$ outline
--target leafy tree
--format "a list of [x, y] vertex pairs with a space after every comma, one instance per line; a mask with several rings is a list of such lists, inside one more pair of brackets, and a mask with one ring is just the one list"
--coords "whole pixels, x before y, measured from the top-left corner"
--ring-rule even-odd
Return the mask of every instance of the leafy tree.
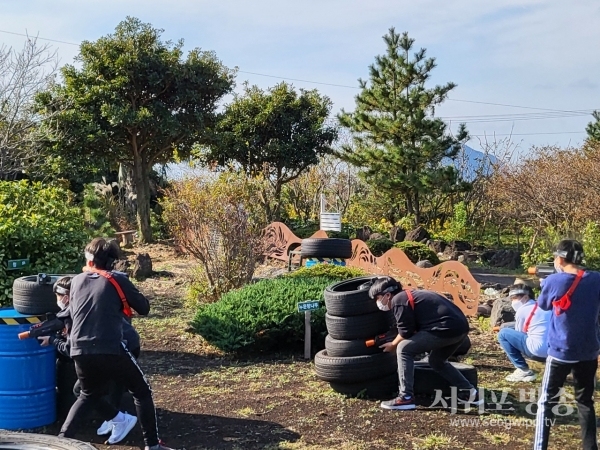
[[332, 153], [331, 145], [337, 136], [336, 128], [325, 124], [332, 106], [329, 98], [321, 95], [315, 90], [296, 92], [292, 86], [283, 82], [271, 88], [266, 92], [255, 86], [246, 85], [243, 95], [236, 95], [232, 103], [227, 106], [223, 118], [218, 127], [221, 134], [217, 142], [205, 157], [222, 166], [234, 163], [240, 166], [243, 171], [250, 175], [264, 174], [269, 181], [272, 189], [271, 195], [263, 195], [261, 200], [271, 221], [280, 218], [282, 186], [295, 179], [309, 167], [317, 163], [321, 155]]
[[587, 128], [586, 126], [586, 131], [588, 135], [588, 140], [593, 141], [600, 142], [600, 111], [593, 111], [592, 115], [595, 121], [588, 123]]
[[129, 16], [116, 27], [115, 33], [101, 38], [94, 42], [82, 42], [77, 59], [81, 66], [66, 65], [62, 70], [64, 82], [38, 97], [47, 114], [55, 102], [64, 105], [65, 110], [47, 121], [46, 126], [63, 132], [51, 143], [51, 153], [59, 154], [78, 163], [94, 160], [110, 161], [114, 165], [120, 163], [132, 170], [137, 199], [137, 217], [140, 234], [144, 241], [151, 241], [149, 173], [153, 165], [173, 161], [188, 154], [195, 143], [208, 141], [210, 128], [215, 124], [217, 102], [232, 89], [234, 72], [223, 66], [214, 53], [193, 49], [183, 58], [183, 40], [176, 43], [161, 40], [162, 31]]
[[445, 122], [434, 117], [435, 107], [443, 102], [456, 84], [450, 83], [428, 89], [425, 85], [430, 77], [431, 72], [436, 66], [434, 58], [426, 58], [426, 49], [420, 49], [410, 58], [409, 53], [413, 48], [414, 39], [409, 39], [407, 32], [399, 36], [392, 27], [383, 38], [387, 46], [386, 54], [375, 58], [375, 63], [370, 66], [370, 82], [359, 80], [361, 91], [356, 97], [356, 110], [352, 113], [342, 111], [338, 116], [340, 123], [354, 132], [354, 146], [343, 146], [340, 156], [352, 164], [361, 168], [366, 181], [394, 198], [399, 194], [403, 197], [407, 214], [414, 215], [416, 224], [421, 222], [421, 194], [437, 190], [450, 190], [461, 188], [457, 180], [457, 172], [451, 165], [443, 164], [444, 158], [455, 158], [460, 148], [460, 143], [469, 137], [463, 123], [456, 137], [449, 135]]
[[0, 180], [14, 180], [26, 175], [42, 176], [48, 172], [48, 162], [40, 155], [41, 145], [45, 138], [44, 132], [39, 123], [35, 108], [35, 94], [46, 89], [52, 84], [58, 67], [56, 54], [48, 44], [40, 45], [35, 37], [27, 39], [22, 49], [16, 50], [0, 44]]

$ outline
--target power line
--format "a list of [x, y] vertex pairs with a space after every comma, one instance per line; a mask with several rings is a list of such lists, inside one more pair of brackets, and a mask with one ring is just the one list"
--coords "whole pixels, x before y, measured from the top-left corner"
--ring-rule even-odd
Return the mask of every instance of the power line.
[[[477, 101], [452, 98], [446, 98], [449, 101], [497, 106], [524, 109], [562, 113], [571, 113], [575, 115], [585, 115], [590, 114], [595, 109], [585, 110], [566, 110], [526, 106], [489, 102]], [[360, 87], [354, 86], [331, 83], [277, 76], [254, 72], [240, 70], [237, 72], [254, 75], [278, 79], [321, 85], [354, 89], [358, 90]], [[36, 36], [35, 39], [66, 44], [68, 45], [79, 46], [79, 44]], [[0, 30], [0, 33], [3, 33], [31, 38], [28, 34], [18, 33], [5, 30]], [[514, 119], [517, 120], [533, 120], [531, 119]], [[475, 117], [484, 117], [482, 116], [472, 116]], [[501, 122], [505, 120], [497, 120]], [[473, 123], [475, 121], [469, 121]]]
[[2, 33], [26, 37], [30, 39], [37, 39], [54, 42], [67, 44], [70, 45], [79, 46], [79, 44], [58, 40], [40, 37], [38, 36], [33, 37], [27, 34], [12, 32], [4, 30], [0, 30], [0, 33]]
[[470, 135], [472, 137], [482, 137], [505, 136], [518, 136], [541, 135], [551, 135], [574, 134], [586, 134], [586, 131], [567, 131], [563, 132], [550, 132], [528, 133], [516, 133], [498, 134], [494, 133]]

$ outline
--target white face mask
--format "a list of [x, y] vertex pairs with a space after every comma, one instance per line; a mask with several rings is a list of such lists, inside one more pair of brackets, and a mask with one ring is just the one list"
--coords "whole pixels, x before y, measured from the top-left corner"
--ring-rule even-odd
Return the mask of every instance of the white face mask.
[[557, 273], [561, 273], [565, 271], [563, 269], [557, 262], [557, 260], [555, 260], [554, 265], [554, 267]]
[[377, 300], [377, 303], [376, 301], [378, 308], [382, 311], [389, 311], [390, 309], [389, 305], [385, 305], [380, 301], [382, 300]]
[[511, 302], [511, 304], [512, 308], [516, 311], [523, 305], [521, 301], [519, 300], [515, 300]]
[[57, 304], [58, 306], [61, 310], [65, 310], [67, 308], [67, 304], [66, 304], [59, 300], [57, 300]]

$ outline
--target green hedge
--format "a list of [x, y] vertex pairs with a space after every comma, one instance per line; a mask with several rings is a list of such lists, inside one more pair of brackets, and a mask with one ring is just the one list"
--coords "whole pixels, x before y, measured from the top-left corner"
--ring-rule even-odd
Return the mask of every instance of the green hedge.
[[390, 239], [386, 238], [379, 238], [381, 239], [368, 240], [366, 243], [372, 254], [377, 257], [382, 256], [385, 252], [394, 247], [394, 243]]
[[[10, 305], [12, 297], [12, 284], [16, 277], [44, 272], [56, 274], [78, 271], [83, 264], [83, 249], [87, 240], [81, 211], [72, 205], [69, 191], [58, 187], [43, 187], [41, 183], [22, 182], [0, 182], [0, 306]], [[7, 260], [29, 258], [31, 265], [20, 271], [7, 271]]]
[[343, 280], [366, 275], [366, 272], [359, 268], [353, 267], [340, 266], [329, 264], [315, 264], [314, 266], [308, 267], [303, 267], [291, 272], [285, 274], [284, 277], [298, 277], [302, 278], [309, 277], [326, 277], [338, 280]]
[[428, 260], [434, 265], [441, 263], [436, 253], [430, 248], [425, 244], [417, 242], [411, 241], [403, 241], [395, 244], [394, 247], [401, 249], [413, 263], [423, 260]]
[[304, 314], [297, 312], [297, 303], [309, 300], [320, 300], [321, 309], [312, 312], [312, 331], [315, 342], [319, 343], [323, 340], [326, 333], [323, 293], [325, 287], [341, 279], [327, 276], [287, 276], [279, 278], [264, 280], [227, 293], [216, 303], [201, 305], [192, 323], [193, 328], [209, 342], [224, 351], [253, 352], [268, 350], [289, 350], [301, 348], [304, 338]]

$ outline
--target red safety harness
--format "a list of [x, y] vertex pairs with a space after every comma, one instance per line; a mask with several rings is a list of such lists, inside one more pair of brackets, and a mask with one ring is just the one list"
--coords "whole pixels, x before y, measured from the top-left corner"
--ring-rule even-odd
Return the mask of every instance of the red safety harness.
[[536, 302], [529, 315], [524, 325], [523, 332], [527, 333], [532, 319], [538, 307], [538, 306], [537, 302]]
[[408, 298], [408, 302], [412, 310], [414, 311], [415, 305], [414, 301], [414, 297], [412, 291], [408, 290], [404, 291], [406, 292]]
[[574, 281], [567, 292], [559, 300], [551, 302], [555, 308], [555, 312], [557, 316], [568, 310], [571, 305], [571, 297], [576, 288], [583, 276], [585, 272], [583, 270], [579, 270]]
[[107, 279], [115, 288], [122, 302], [123, 306], [123, 311], [126, 316], [130, 318], [133, 316], [132, 310], [127, 301], [124, 293], [121, 287], [111, 273], [104, 270], [102, 270], [92, 267], [88, 267], [84, 270], [95, 273]]

